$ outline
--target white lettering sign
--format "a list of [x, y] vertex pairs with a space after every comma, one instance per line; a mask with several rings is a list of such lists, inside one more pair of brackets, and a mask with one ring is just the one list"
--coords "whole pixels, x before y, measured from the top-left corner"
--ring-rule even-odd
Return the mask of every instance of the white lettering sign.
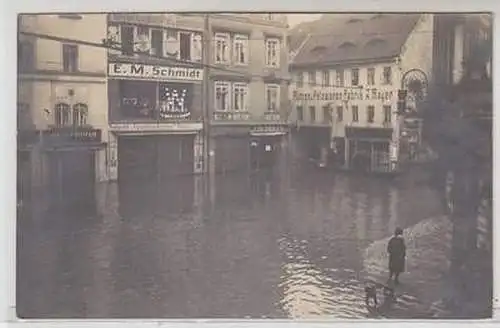
[[152, 65], [121, 63], [110, 63], [108, 67], [108, 75], [114, 77], [135, 78], [143, 78], [159, 80], [171, 80], [194, 81], [202, 81], [203, 77], [203, 69], [184, 67], [176, 67]]

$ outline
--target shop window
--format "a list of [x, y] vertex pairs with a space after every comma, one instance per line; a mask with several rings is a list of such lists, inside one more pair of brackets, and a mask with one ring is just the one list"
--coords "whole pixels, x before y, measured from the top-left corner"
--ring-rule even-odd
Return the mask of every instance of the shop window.
[[159, 83], [159, 116], [164, 119], [173, 117], [182, 118], [187, 118], [191, 113], [190, 109], [192, 101], [191, 84], [173, 83]]

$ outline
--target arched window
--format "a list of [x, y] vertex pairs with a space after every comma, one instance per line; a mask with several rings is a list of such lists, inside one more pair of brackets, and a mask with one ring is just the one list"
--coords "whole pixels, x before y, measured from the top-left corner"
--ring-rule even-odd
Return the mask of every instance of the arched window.
[[55, 122], [56, 126], [65, 126], [70, 124], [70, 107], [68, 104], [64, 103], [59, 103], [55, 105]]
[[354, 48], [357, 46], [354, 43], [350, 42], [346, 41], [348, 42], [344, 42], [338, 47], [341, 49], [345, 49], [345, 50]]
[[88, 111], [88, 107], [87, 105], [82, 103], [79, 103], [73, 106], [73, 125], [76, 126], [82, 126], [87, 124]]

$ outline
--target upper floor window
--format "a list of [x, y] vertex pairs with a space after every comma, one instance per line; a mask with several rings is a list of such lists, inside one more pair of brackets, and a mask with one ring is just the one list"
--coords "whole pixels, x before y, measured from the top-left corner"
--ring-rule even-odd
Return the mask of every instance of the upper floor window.
[[73, 108], [73, 113], [72, 117], [74, 126], [82, 126], [87, 124], [88, 111], [88, 107], [87, 105], [82, 103], [77, 103]]
[[297, 75], [297, 87], [303, 87], [304, 80], [304, 76], [303, 72], [298, 72]]
[[391, 106], [387, 106], [387, 105], [383, 107], [384, 109], [384, 122], [387, 123], [391, 122]]
[[344, 71], [343, 69], [340, 69], [336, 70], [336, 86], [344, 86]]
[[64, 103], [59, 103], [57, 104], [56, 104], [54, 109], [55, 113], [55, 125], [59, 127], [66, 126], [70, 125], [70, 107], [68, 104]]
[[18, 45], [18, 66], [20, 70], [29, 70], [33, 69], [34, 65], [34, 47], [32, 42], [26, 41], [20, 41]]
[[133, 55], [134, 51], [134, 26], [122, 25], [121, 28], [120, 32], [121, 36], [122, 52], [125, 55]]
[[248, 42], [249, 36], [245, 35], [238, 34], [234, 36], [234, 61], [235, 63], [240, 65], [244, 65], [248, 64]]
[[315, 106], [309, 106], [310, 118], [310, 122], [313, 123], [316, 121], [316, 110]]
[[308, 80], [310, 81], [308, 81], [310, 86], [316, 86], [316, 72], [314, 71], [309, 71], [308, 74]]
[[322, 86], [324, 86], [325, 87], [330, 85], [330, 72], [328, 70], [324, 70], [322, 73]]
[[150, 52], [151, 43], [150, 36], [150, 28], [146, 26], [137, 26], [134, 31], [135, 31], [134, 38], [134, 51], [140, 53], [144, 53], [149, 54]]
[[330, 123], [332, 121], [331, 118], [331, 112], [330, 107], [329, 105], [325, 105], [324, 107], [323, 105], [323, 119], [324, 123]]
[[229, 49], [230, 38], [229, 34], [225, 33], [216, 33], [215, 36], [215, 62], [218, 63], [228, 63], [229, 61], [229, 55], [230, 47]]
[[183, 32], [179, 33], [179, 56], [180, 60], [186, 61], [190, 61], [191, 59], [191, 33], [190, 33]]
[[383, 84], [388, 85], [392, 84], [392, 71], [391, 67], [384, 67], [383, 72]]
[[69, 72], [73, 73], [78, 71], [78, 47], [77, 45], [69, 44], [63, 44], [62, 50], [63, 54], [63, 71], [65, 72]]
[[217, 81], [215, 83], [215, 110], [224, 111], [225, 111], [229, 110], [230, 98], [229, 99], [230, 90], [230, 86], [229, 82]]
[[375, 83], [375, 68], [368, 68], [367, 71], [367, 84], [370, 85], [374, 85]]
[[299, 121], [303, 121], [304, 114], [303, 110], [303, 106], [298, 106], [296, 107], [297, 113], [297, 120]]
[[158, 29], [154, 29], [151, 33], [151, 54], [154, 56], [163, 56], [163, 31]]
[[233, 86], [233, 109], [236, 111], [244, 111], [248, 110], [248, 85], [245, 83], [234, 83]]
[[267, 110], [270, 111], [278, 111], [279, 109], [280, 93], [280, 86], [276, 84], [266, 84], [266, 94]]
[[355, 68], [351, 70], [351, 85], [354, 86], [358, 86], [359, 84], [359, 69], [357, 68]]
[[343, 107], [341, 106], [337, 106], [337, 120], [338, 122], [342, 122], [343, 120]]
[[374, 122], [375, 114], [375, 107], [371, 105], [367, 107], [367, 121], [368, 123], [372, 123]]
[[359, 120], [359, 113], [358, 106], [356, 105], [354, 106], [352, 106], [352, 121], [354, 122], [358, 122]]
[[266, 66], [271, 67], [279, 67], [280, 47], [280, 40], [276, 38], [268, 38], [265, 45], [266, 47]]

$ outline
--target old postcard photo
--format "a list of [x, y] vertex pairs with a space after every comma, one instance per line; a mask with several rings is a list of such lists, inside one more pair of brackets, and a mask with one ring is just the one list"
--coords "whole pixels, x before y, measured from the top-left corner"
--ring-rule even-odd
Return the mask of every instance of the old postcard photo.
[[492, 205], [493, 13], [483, 12], [355, 12], [351, 13], [223, 12], [57, 12], [18, 14], [17, 83], [17, 222], [16, 312], [19, 319], [139, 318], [144, 319], [491, 319], [493, 306]]

